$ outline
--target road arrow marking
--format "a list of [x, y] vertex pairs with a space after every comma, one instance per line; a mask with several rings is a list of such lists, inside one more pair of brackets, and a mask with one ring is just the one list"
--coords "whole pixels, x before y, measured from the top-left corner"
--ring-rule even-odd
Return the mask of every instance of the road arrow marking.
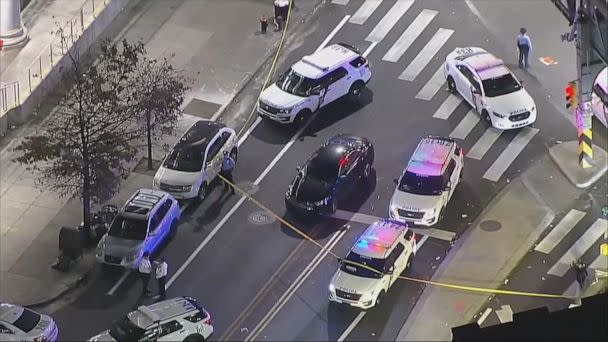
[[513, 318], [513, 312], [510, 306], [511, 305], [502, 305], [500, 310], [496, 310], [496, 313], [498, 317], [500, 322], [503, 323], [512, 322]]

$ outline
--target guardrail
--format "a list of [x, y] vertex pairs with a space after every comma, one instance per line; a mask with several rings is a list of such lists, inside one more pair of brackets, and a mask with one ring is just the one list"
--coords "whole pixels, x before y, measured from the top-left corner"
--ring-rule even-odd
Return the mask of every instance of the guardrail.
[[62, 26], [63, 30], [71, 39], [65, 43], [59, 36], [54, 36], [51, 41], [23, 71], [22, 77], [17, 77], [17, 80], [7, 84], [3, 84], [0, 89], [2, 103], [1, 108], [3, 114], [20, 105], [34, 90], [43, 80], [73, 45], [81, 34], [88, 28], [95, 19], [105, 8], [111, 0], [87, 0], [71, 18]]

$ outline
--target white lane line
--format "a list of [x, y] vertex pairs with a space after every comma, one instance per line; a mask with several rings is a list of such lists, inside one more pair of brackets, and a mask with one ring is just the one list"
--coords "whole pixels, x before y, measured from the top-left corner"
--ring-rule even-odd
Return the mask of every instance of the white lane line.
[[476, 114], [475, 110], [471, 109], [449, 135], [451, 137], [457, 139], [465, 140], [468, 134], [470, 133], [480, 120], [479, 115]]
[[459, 106], [462, 101], [459, 97], [453, 94], [450, 94], [433, 115], [434, 118], [438, 118], [440, 119], [447, 120], [458, 106]]
[[133, 271], [125, 269], [123, 274], [119, 280], [117, 282], [106, 294], [109, 295], [114, 295], [115, 292], [125, 280], [129, 275]]
[[[247, 198], [247, 197], [243, 195], [224, 217], [217, 224], [209, 234], [199, 245], [169, 280], [166, 285], [168, 289], [171, 285], [188, 266], [200, 252], [209, 242]], [[254, 182], [254, 185], [258, 185], [265, 177], [282, 157], [286, 153], [299, 137], [302, 133], [315, 118], [316, 114], [313, 114], [309, 121], [301, 128], [296, 133], [258, 177]]]
[[345, 340], [352, 331], [365, 315], [366, 315], [367, 311], [361, 311], [347, 328], [337, 340], [337, 342], [341, 342]]
[[466, 157], [472, 159], [481, 160], [487, 152], [496, 141], [502, 133], [503, 131], [490, 126], [486, 130], [482, 136], [477, 141], [470, 150], [466, 153]]
[[365, 40], [371, 42], [380, 42], [389, 32], [393, 27], [406, 12], [411, 6], [415, 2], [412, 0], [397, 0], [397, 2], [391, 7], [387, 13], [374, 28], [369, 34]]
[[571, 231], [586, 214], [586, 213], [575, 209], [571, 209], [560, 221], [543, 239], [540, 243], [538, 243], [534, 250], [542, 253], [549, 254], [558, 243]]
[[362, 56], [366, 58], [368, 56], [378, 43], [379, 42], [372, 42], [368, 48], [366, 49], [362, 55]]
[[483, 178], [492, 181], [496, 181], [499, 179], [509, 166], [517, 157], [526, 146], [538, 132], [538, 129], [529, 127], [524, 127], [518, 134], [509, 144], [507, 147], [485, 173]]
[[600, 255], [596, 256], [598, 257], [589, 265], [589, 269], [604, 271], [604, 272], [608, 271], [608, 256]]
[[[351, 221], [369, 225], [384, 218], [360, 213], [355, 213], [343, 210], [338, 209], [335, 213], [328, 216], [330, 217], [346, 221]], [[431, 237], [447, 241], [452, 241], [456, 234], [453, 232], [436, 228], [417, 228], [409, 227], [413, 232], [419, 235], [425, 236], [427, 235]]]
[[237, 144], [238, 147], [240, 147], [244, 142], [247, 138], [259, 124], [262, 120], [262, 118], [258, 116], [254, 122], [247, 130], [244, 134], [239, 140]]
[[334, 4], [341, 5], [347, 5], [349, 1], [350, 0], [332, 0], [333, 5]]
[[333, 37], [335, 36], [342, 26], [344, 26], [349, 19], [351, 15], [346, 15], [330, 33], [326, 38], [319, 46], [315, 51], [316, 52], [324, 48]]
[[424, 9], [412, 22], [387, 52], [382, 59], [383, 61], [397, 62], [411, 45], [429, 24], [437, 14], [439, 12], [432, 10]]
[[486, 310], [484, 312], [477, 321], [477, 323], [480, 327], [482, 325], [484, 321], [485, 321], [492, 311], [492, 308], [486, 308]]
[[428, 64], [432, 60], [434, 55], [436, 54], [452, 35], [454, 31], [449, 29], [439, 28], [435, 34], [403, 72], [401, 74], [398, 78], [402, 80], [413, 81]]
[[360, 25], [364, 24], [366, 20], [370, 17], [380, 4], [381, 4], [382, 0], [366, 0], [350, 19], [349, 22], [355, 24], [360, 24]]
[[549, 269], [548, 274], [561, 277], [570, 269], [572, 261], [573, 261], [581, 257], [603, 234], [607, 228], [608, 222], [604, 219], [598, 218], [585, 232], [565, 254]]
[[332, 249], [346, 233], [348, 229], [344, 229], [335, 233], [325, 246], [325, 248], [319, 252], [290, 286], [262, 319], [244, 340], [245, 341], [249, 341], [255, 339], [260, 334], [295, 293], [329, 253]]
[[[359, 314], [347, 328], [337, 340], [337, 342], [340, 342], [345, 340], [352, 331], [359, 323], [368, 311], [363, 311], [359, 313]], [[417, 253], [420, 249], [422, 247], [429, 237], [428, 235], [424, 235], [418, 243], [417, 243], [416, 247], [416, 251]]]
[[445, 83], [446, 79], [443, 72], [444, 68], [444, 64], [442, 64], [437, 70], [434, 74], [418, 93], [414, 98], [430, 101], [434, 96], [442, 87]]

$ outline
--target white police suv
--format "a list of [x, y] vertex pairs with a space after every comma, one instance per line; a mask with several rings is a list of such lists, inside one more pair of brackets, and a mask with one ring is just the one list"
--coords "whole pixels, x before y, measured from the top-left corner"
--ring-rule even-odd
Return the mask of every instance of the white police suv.
[[301, 125], [317, 110], [342, 97], [348, 95], [351, 100], [360, 102], [363, 88], [371, 78], [371, 72], [368, 60], [362, 56], [357, 49], [347, 44], [340, 43], [331, 45], [304, 57], [279, 77], [277, 81], [262, 92], [257, 108], [258, 113], [261, 117], [270, 119], [283, 124], [292, 124]]
[[444, 73], [451, 93], [458, 93], [489, 122], [496, 128], [505, 130], [520, 128], [536, 122], [537, 111], [535, 102], [520, 82], [515, 76], [504, 64], [504, 62], [480, 47], [468, 47], [454, 49], [447, 57], [444, 66]]

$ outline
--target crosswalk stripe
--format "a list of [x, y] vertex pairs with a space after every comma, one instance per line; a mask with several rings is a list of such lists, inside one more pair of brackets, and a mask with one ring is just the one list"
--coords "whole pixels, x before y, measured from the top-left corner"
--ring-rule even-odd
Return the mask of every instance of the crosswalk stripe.
[[490, 126], [486, 130], [480, 139], [475, 143], [471, 149], [467, 152], [466, 157], [472, 159], [481, 160], [483, 157], [499, 137], [503, 131], [502, 131]]
[[543, 239], [533, 250], [544, 253], [549, 254], [553, 249], [576, 225], [586, 214], [586, 213], [575, 209], [571, 209], [560, 221]]
[[446, 83], [446, 79], [443, 73], [444, 65], [443, 63], [435, 73], [423, 87], [414, 98], [430, 101], [439, 90]]
[[334, 4], [341, 5], [347, 5], [349, 1], [350, 0], [332, 0], [333, 5]]
[[435, 54], [436, 54], [452, 35], [454, 31], [449, 29], [439, 28], [435, 34], [427, 44], [422, 49], [419, 53], [398, 78], [407, 81], [413, 81], [432, 59]]
[[433, 115], [434, 118], [438, 118], [440, 119], [447, 120], [457, 107], [462, 102], [460, 98], [452, 94], [450, 94]]
[[572, 297], [578, 296], [580, 290], [580, 286], [578, 285], [577, 281], [575, 281], [570, 284], [570, 285], [563, 293], [562, 295], [565, 296], [574, 296]]
[[509, 166], [517, 157], [525, 147], [539, 131], [538, 129], [529, 127], [524, 127], [518, 134], [509, 144], [507, 147], [485, 173], [483, 178], [492, 181], [496, 181], [499, 179]]
[[608, 256], [600, 255], [596, 256], [598, 257], [587, 267], [590, 269], [597, 270], [608, 271]]
[[383, 61], [397, 62], [416, 39], [430, 23], [437, 14], [439, 12], [432, 10], [424, 9], [411, 23], [399, 38], [387, 52], [382, 59]]
[[557, 262], [549, 269], [548, 274], [561, 277], [570, 269], [572, 262], [582, 256], [603, 234], [606, 231], [608, 222], [605, 219], [599, 218], [585, 232]]
[[370, 33], [365, 40], [371, 42], [380, 42], [388, 33], [398, 21], [405, 13], [411, 6], [415, 2], [412, 0], [398, 0], [391, 8], [387, 13], [374, 28]]
[[380, 4], [381, 4], [382, 0], [366, 0], [350, 19], [349, 22], [356, 24], [364, 24], [369, 17], [370, 17]]
[[471, 109], [466, 115], [454, 129], [449, 136], [453, 138], [458, 139], [464, 140], [466, 137], [472, 130], [480, 120], [474, 109]]

